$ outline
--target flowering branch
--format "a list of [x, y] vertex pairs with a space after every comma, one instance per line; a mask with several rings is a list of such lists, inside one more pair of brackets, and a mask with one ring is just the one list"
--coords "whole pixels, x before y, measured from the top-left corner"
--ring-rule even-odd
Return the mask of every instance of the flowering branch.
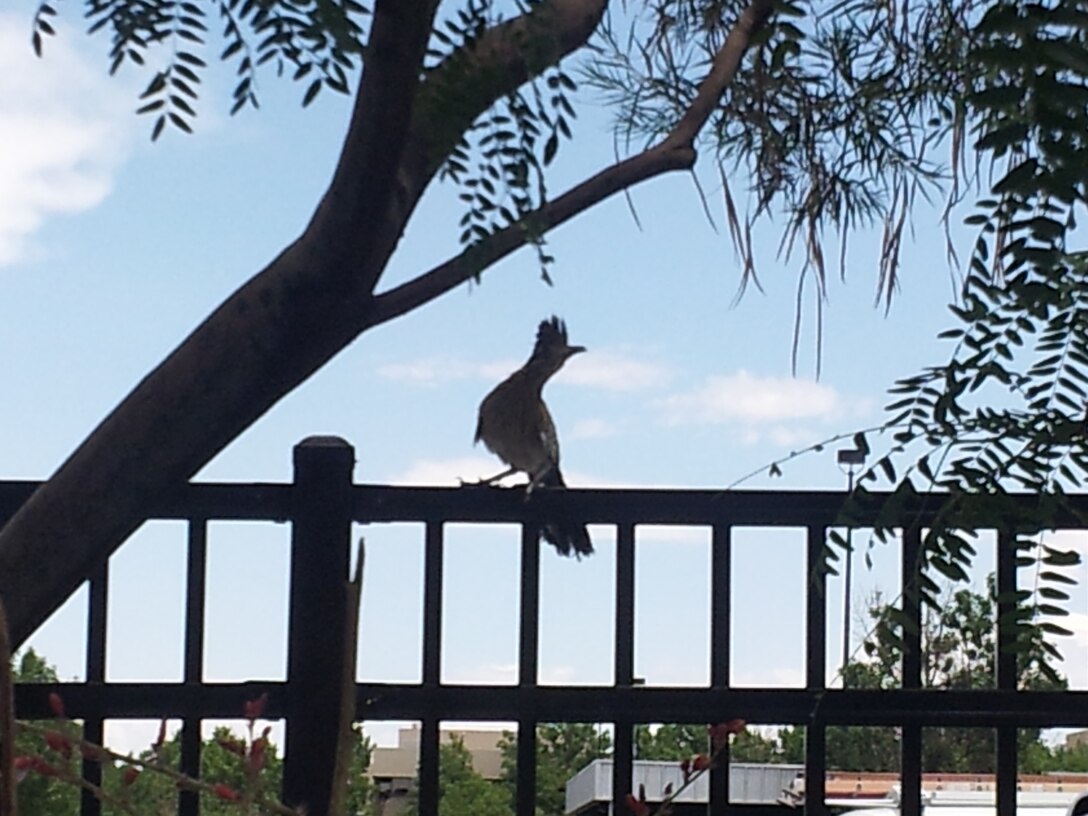
[[711, 743], [711, 755], [703, 753], [682, 760], [680, 766], [684, 779], [684, 783], [674, 790], [670, 782], [663, 791], [664, 797], [656, 809], [651, 809], [646, 800], [645, 786], [640, 783], [638, 797], [629, 792], [625, 798], [625, 804], [634, 816], [665, 816], [672, 812], [672, 805], [682, 793], [694, 784], [699, 777], [717, 765], [719, 758], [725, 754], [728, 748], [730, 736], [745, 731], [746, 724], [743, 719], [733, 719], [707, 728]]
[[[276, 816], [300, 816], [300, 812], [264, 795], [260, 789], [259, 775], [267, 762], [270, 727], [266, 727], [256, 736], [255, 721], [262, 715], [267, 699], [265, 695], [245, 703], [244, 713], [248, 723], [248, 741], [220, 739], [218, 745], [238, 757], [244, 762], [245, 785], [241, 792], [223, 783], [210, 783], [184, 774], [162, 761], [160, 755], [166, 734], [166, 720], [162, 721], [156, 741], [152, 744], [150, 758], [136, 758], [61, 732], [56, 728], [29, 722], [16, 723], [17, 731], [38, 736], [53, 755], [68, 760], [77, 753], [85, 760], [101, 763], [114, 762], [123, 764], [122, 786], [126, 788], [132, 785], [145, 770], [167, 777], [180, 790], [203, 793], [235, 805], [244, 813], [252, 813], [255, 806], [260, 813]], [[55, 762], [40, 754], [17, 756], [13, 762], [16, 774], [37, 773], [88, 790], [100, 801], [114, 806], [130, 816], [142, 816], [126, 798], [117, 796], [74, 773], [63, 763]], [[52, 692], [49, 696], [49, 704], [58, 721], [67, 722], [61, 696]]]

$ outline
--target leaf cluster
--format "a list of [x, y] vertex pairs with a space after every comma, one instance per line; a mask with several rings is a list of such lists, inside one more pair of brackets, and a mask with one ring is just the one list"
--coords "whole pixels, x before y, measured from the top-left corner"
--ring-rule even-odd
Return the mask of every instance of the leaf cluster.
[[[439, 178], [455, 182], [465, 209], [459, 223], [461, 246], [473, 247], [498, 230], [519, 222], [529, 235], [530, 243], [535, 247], [544, 281], [551, 283], [547, 268], [554, 259], [545, 251], [544, 232], [527, 216], [547, 201], [545, 170], [555, 159], [562, 139], [572, 139], [571, 124], [576, 116], [572, 98], [578, 85], [559, 64], [547, 68], [538, 78], [499, 99], [463, 133], [455, 134], [454, 145], [439, 170]], [[468, 0], [467, 4], [434, 28], [428, 57], [433, 67], [441, 64], [447, 75], [447, 88], [457, 88], [456, 76], [471, 61], [479, 36], [503, 19], [495, 0]], [[523, 46], [529, 54], [540, 44], [532, 41], [535, 36], [544, 42], [549, 34], [543, 30], [530, 34]], [[529, 20], [536, 1], [518, 0], [514, 7]], [[458, 105], [456, 94], [446, 93], [442, 105]], [[474, 81], [479, 84], [491, 81], [485, 75]]]
[[[1035, 628], [1055, 634], [1068, 632], [1053, 620], [1064, 614], [1071, 579], [1060, 569], [1078, 561], [1077, 555], [1049, 545], [1035, 534], [1058, 526], [1060, 516], [1081, 526], [1086, 521], [1069, 498], [1088, 479], [1085, 422], [1088, 405], [1088, 255], [1076, 222], [1088, 188], [1088, 4], [1082, 0], [1057, 0], [1047, 3], [994, 2], [972, 28], [966, 59], [974, 77], [963, 99], [975, 152], [990, 165], [991, 195], [979, 201], [967, 222], [978, 231], [960, 301], [951, 308], [957, 324], [941, 335], [954, 345], [948, 361], [896, 382], [885, 430], [895, 440], [888, 455], [862, 479], [862, 487], [883, 477], [895, 486], [876, 531], [882, 537], [892, 532], [894, 516], [923, 501], [941, 505], [935, 522], [923, 537], [923, 561], [951, 580], [962, 580], [974, 552], [974, 530], [989, 528], [1007, 532], [1018, 552], [1018, 565], [1036, 569], [1035, 591], [1019, 590], [1010, 599], [1017, 650], [1027, 649]], [[922, 575], [921, 601], [936, 604], [933, 579]], [[901, 477], [890, 464], [892, 458], [910, 462]]]
[[[348, 93], [348, 75], [359, 66], [367, 35], [361, 22], [370, 14], [368, 6], [357, 0], [85, 0], [83, 11], [89, 33], [109, 35], [110, 74], [129, 64], [153, 73], [140, 96], [138, 113], [153, 116], [152, 139], [157, 139], [168, 125], [190, 134], [196, 117], [200, 86], [208, 66], [207, 53], [213, 46], [211, 29], [218, 26], [221, 32], [219, 60], [234, 64], [236, 78], [232, 93], [232, 115], [249, 105], [258, 107], [257, 74], [260, 67], [270, 64], [279, 75], [288, 74], [293, 80], [307, 82], [302, 105], [309, 105], [323, 88]], [[32, 40], [36, 53], [43, 54], [43, 38], [55, 34], [56, 0], [43, 0], [35, 13]]]
[[[758, 216], [784, 214], [787, 220], [779, 251], [787, 258], [800, 246], [804, 273], [811, 273], [822, 302], [831, 262], [826, 261], [824, 233], [829, 226], [840, 234], [839, 274], [845, 276], [845, 253], [850, 230], [875, 224], [883, 227], [878, 295], [889, 304], [899, 278], [900, 255], [909, 213], [919, 196], [928, 198], [954, 176], [954, 167], [937, 153], [963, 127], [962, 97], [968, 88], [967, 52], [974, 35], [973, 24], [989, 0], [886, 2], [882, 0], [842, 0], [830, 4], [805, 0], [779, 0], [773, 22], [757, 35], [751, 56], [721, 100], [703, 142], [716, 153], [729, 229], [743, 261], [742, 291], [750, 282], [758, 286], [751, 227]], [[694, 97], [703, 71], [747, 5], [743, 0], [664, 0], [612, 21], [602, 34], [601, 56], [587, 69], [588, 82], [617, 107], [615, 131], [618, 147], [653, 139], [668, 131]], [[735, 174], [750, 178], [748, 211], [741, 213], [729, 181]]]

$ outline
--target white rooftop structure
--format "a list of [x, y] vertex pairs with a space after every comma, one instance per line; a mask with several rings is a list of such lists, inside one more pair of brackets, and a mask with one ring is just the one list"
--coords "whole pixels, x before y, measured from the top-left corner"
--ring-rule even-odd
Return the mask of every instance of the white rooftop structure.
[[[729, 789], [731, 801], [741, 803], [774, 804], [784, 790], [803, 769], [802, 765], [747, 763], [730, 763]], [[578, 814], [599, 803], [612, 801], [612, 759], [598, 759], [593, 761], [567, 782], [565, 813]], [[673, 790], [679, 790], [684, 782], [679, 763], [675, 761], [657, 761], [635, 760], [632, 767], [632, 792], [637, 794], [640, 784], [644, 786], [647, 802], [661, 802], [666, 786], [671, 784]], [[703, 774], [676, 798], [677, 803], [704, 804], [709, 802], [709, 774]]]

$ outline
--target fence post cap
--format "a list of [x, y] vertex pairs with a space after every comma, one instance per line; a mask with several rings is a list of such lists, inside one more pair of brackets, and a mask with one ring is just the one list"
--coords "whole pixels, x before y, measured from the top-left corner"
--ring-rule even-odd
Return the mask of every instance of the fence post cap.
[[351, 443], [341, 437], [334, 435], [313, 435], [305, 438], [296, 445], [296, 448], [335, 448], [340, 447], [352, 449]]

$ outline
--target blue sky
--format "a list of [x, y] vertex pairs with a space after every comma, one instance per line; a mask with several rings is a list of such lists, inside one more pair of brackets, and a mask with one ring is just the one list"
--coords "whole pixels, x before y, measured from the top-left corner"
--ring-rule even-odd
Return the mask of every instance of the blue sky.
[[[720, 187], [710, 166], [699, 166], [717, 231], [709, 225], [691, 179], [681, 174], [648, 182], [631, 194], [643, 228], [638, 229], [622, 197], [607, 202], [552, 235], [554, 287], [542, 284], [532, 253], [518, 253], [487, 272], [484, 279], [362, 337], [241, 436], [199, 474], [205, 480], [272, 481], [290, 478], [291, 446], [312, 433], [338, 434], [358, 449], [357, 481], [444, 485], [496, 472], [499, 463], [472, 443], [476, 406], [486, 392], [527, 357], [538, 320], [555, 313], [566, 319], [572, 341], [589, 347], [550, 384], [546, 396], [559, 425], [568, 482], [580, 486], [722, 487], [800, 446], [879, 422], [887, 385], [946, 354], [934, 335], [948, 324], [952, 289], [937, 212], [920, 211], [904, 254], [903, 285], [888, 316], [873, 306], [879, 233], [853, 236], [846, 283], [833, 280], [825, 309], [822, 378], [814, 381], [814, 300], [805, 298], [800, 376], [790, 377], [790, 346], [799, 261], [776, 258], [779, 224], [764, 224], [756, 234], [765, 296], [753, 290], [734, 307], [740, 269], [723, 225]], [[263, 108], [231, 119], [228, 70], [208, 75], [194, 137], [170, 132], [152, 146], [149, 121], [133, 114], [140, 76], [106, 77], [106, 41], [82, 36], [78, 20], [62, 18], [61, 37], [47, 41], [45, 60], [34, 59], [29, 46], [31, 3], [19, 0], [0, 17], [0, 318], [0, 374], [6, 386], [0, 447], [4, 478], [46, 478], [119, 400], [213, 308], [302, 230], [329, 178], [347, 121], [349, 100], [323, 95], [305, 112], [299, 105], [302, 89], [267, 75], [259, 88]], [[207, 679], [282, 678], [287, 530], [273, 525], [218, 524], [212, 530]], [[652, 683], [707, 682], [708, 537], [704, 531], [647, 529], [639, 532], [636, 671]], [[517, 594], [517, 530], [452, 528], [447, 571], [446, 680], [513, 682]], [[180, 679], [183, 527], [156, 522], [144, 527], [113, 559], [109, 669], [111, 679]], [[801, 531], [741, 534], [735, 558], [735, 683], [797, 685], [802, 678], [804, 569]], [[542, 676], [549, 681], [608, 683], [611, 664], [611, 532], [593, 529], [600, 553], [583, 563], [544, 558]], [[405, 526], [364, 530], [370, 550], [359, 676], [410, 681], [419, 675], [421, 530]], [[427, 269], [458, 252], [456, 191], [436, 187], [428, 193], [391, 263], [383, 289]], [[550, 185], [556, 194], [613, 159], [608, 113], [583, 94], [576, 142], [562, 149]], [[32, 641], [68, 678], [81, 675], [83, 607], [78, 595]], [[789, 463], [782, 479], [753, 478], [748, 487], [841, 488], [845, 481], [831, 450]], [[1072, 605], [1077, 638], [1066, 641], [1067, 671], [1077, 687], [1087, 687], [1086, 599], [1080, 590]], [[877, 550], [874, 570], [858, 569], [855, 606], [874, 588], [895, 584], [897, 552]], [[118, 724], [109, 737], [126, 748], [146, 738]], [[842, 617], [833, 601], [828, 623], [836, 632]], [[979, 557], [980, 577], [993, 561]]]

